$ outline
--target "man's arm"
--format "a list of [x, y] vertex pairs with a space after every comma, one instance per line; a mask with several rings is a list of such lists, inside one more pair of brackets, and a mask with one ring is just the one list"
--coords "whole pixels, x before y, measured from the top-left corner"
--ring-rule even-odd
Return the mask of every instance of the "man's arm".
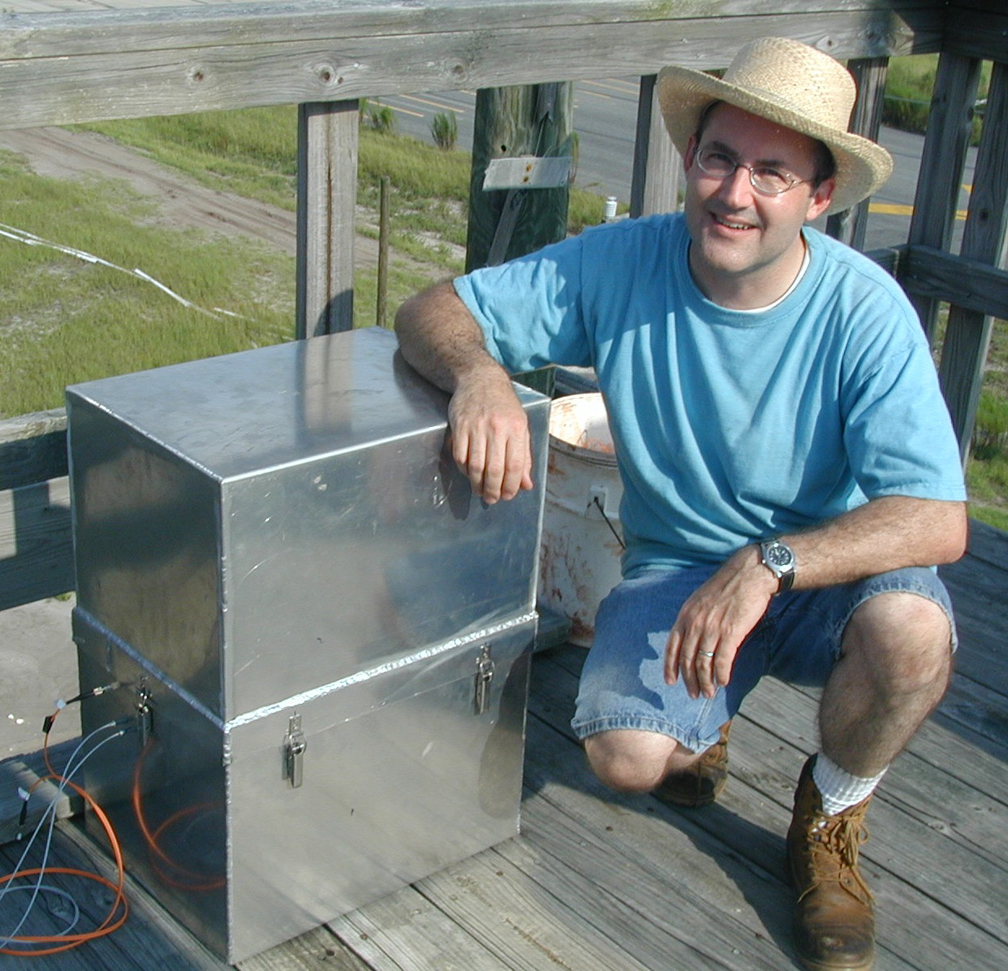
[[450, 283], [442, 283], [408, 299], [397, 312], [395, 326], [403, 356], [414, 369], [452, 395], [449, 410], [453, 457], [468, 478], [474, 491], [489, 503], [514, 497], [522, 490], [531, 489], [531, 445], [527, 418], [505, 370], [488, 354], [480, 328]]
[[[956, 561], [966, 549], [967, 519], [965, 503], [895, 496], [875, 499], [812, 530], [779, 537], [793, 549], [797, 565], [794, 589], [805, 589], [829, 586], [908, 566], [929, 566]], [[720, 569], [685, 602], [670, 632], [667, 648], [665, 674], [667, 683], [674, 683], [681, 674], [691, 695], [713, 696], [716, 685], [727, 685], [739, 647], [765, 613], [779, 581], [762, 563], [758, 545], [750, 545], [734, 553]], [[702, 652], [714, 652], [710, 663], [696, 663], [708, 660]]]

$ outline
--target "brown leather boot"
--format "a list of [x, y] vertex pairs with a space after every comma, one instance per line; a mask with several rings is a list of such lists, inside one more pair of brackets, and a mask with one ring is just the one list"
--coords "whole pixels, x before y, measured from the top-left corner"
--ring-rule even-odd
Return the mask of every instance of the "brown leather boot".
[[680, 807], [695, 808], [713, 803], [725, 786], [727, 780], [728, 754], [727, 749], [731, 725], [731, 719], [720, 727], [718, 741], [705, 751], [697, 761], [686, 770], [670, 774], [652, 793], [661, 801]]
[[812, 778], [813, 756], [804, 765], [796, 792], [794, 812], [787, 839], [790, 874], [799, 896], [793, 925], [796, 950], [802, 965], [815, 971], [867, 971], [874, 963], [874, 920], [872, 896], [857, 867], [859, 846], [869, 837], [864, 819], [871, 797], [832, 817], [823, 813], [821, 796]]

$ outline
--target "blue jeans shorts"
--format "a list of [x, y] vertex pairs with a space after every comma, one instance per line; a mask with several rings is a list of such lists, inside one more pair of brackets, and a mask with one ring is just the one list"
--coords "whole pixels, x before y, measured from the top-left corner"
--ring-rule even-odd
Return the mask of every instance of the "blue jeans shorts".
[[840, 655], [842, 633], [855, 610], [872, 597], [885, 592], [911, 592], [939, 604], [948, 616], [952, 632], [951, 650], [955, 651], [957, 639], [949, 594], [933, 569], [906, 568], [835, 587], [788, 592], [773, 599], [766, 614], [744, 642], [736, 658], [729, 685], [718, 688], [713, 698], [689, 698], [681, 677], [671, 686], [664, 681], [664, 657], [668, 634], [683, 602], [714, 572], [713, 566], [675, 571], [645, 571], [623, 581], [601, 602], [596, 619], [594, 642], [584, 663], [572, 726], [580, 739], [608, 730], [635, 729], [669, 735], [693, 752], [703, 751], [718, 739], [719, 726], [735, 715], [746, 695], [765, 673], [795, 684], [823, 685]]

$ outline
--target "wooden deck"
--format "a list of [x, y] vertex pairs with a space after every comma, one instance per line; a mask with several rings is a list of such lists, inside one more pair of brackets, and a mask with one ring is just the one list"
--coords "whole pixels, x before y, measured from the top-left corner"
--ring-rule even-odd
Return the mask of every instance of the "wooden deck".
[[[783, 876], [784, 838], [795, 779], [806, 754], [816, 748], [815, 696], [768, 680], [747, 701], [732, 733], [730, 784], [718, 805], [699, 811], [673, 811], [650, 797], [616, 796], [595, 782], [568, 727], [584, 650], [564, 645], [534, 658], [521, 836], [241, 964], [242, 971], [404, 969], [627, 971], [688, 968], [775, 969], [794, 967], [789, 930], [792, 896]], [[943, 572], [956, 602], [962, 640], [954, 683], [946, 701], [885, 778], [869, 816], [871, 837], [863, 852], [864, 868], [878, 899], [878, 969], [1002, 971], [1008, 963], [1008, 535], [974, 523], [969, 555]], [[171, 921], [139, 886], [130, 887], [131, 917], [120, 931], [81, 948], [27, 965], [55, 969], [217, 969], [225, 967]], [[73, 822], [60, 823], [51, 864], [107, 866]], [[102, 914], [108, 904], [96, 892], [82, 909]], [[0, 847], [7, 871], [13, 866], [17, 844]]]

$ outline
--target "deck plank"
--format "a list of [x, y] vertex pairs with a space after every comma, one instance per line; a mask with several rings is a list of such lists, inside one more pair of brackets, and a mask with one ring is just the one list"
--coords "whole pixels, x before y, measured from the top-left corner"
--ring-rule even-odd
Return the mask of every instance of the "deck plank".
[[[684, 967], [747, 971], [795, 966], [789, 924], [794, 895], [784, 876], [784, 841], [795, 780], [806, 754], [816, 748], [818, 692], [767, 679], [748, 697], [732, 735], [730, 784], [717, 804], [701, 811], [677, 811], [648, 796], [624, 795], [605, 790], [590, 771], [569, 724], [585, 649], [562, 645], [535, 655], [528, 724], [522, 835], [240, 964], [241, 971], [612, 971]], [[863, 865], [878, 902], [878, 971], [947, 971], [949, 967], [1008, 968], [1008, 684], [1003, 655], [1008, 618], [1008, 536], [974, 530], [969, 556], [943, 572], [957, 606], [962, 645], [950, 694], [882, 781], [869, 816], [871, 835], [862, 852]], [[45, 959], [53, 971], [138, 971], [156, 966], [176, 971], [222, 971], [225, 967], [130, 880], [131, 918], [121, 930], [87, 947]], [[74, 821], [62, 820], [57, 828], [53, 861], [108, 873], [111, 864]], [[102, 893], [89, 886], [75, 891], [86, 915], [104, 913]], [[19, 844], [0, 845], [0, 857], [11, 868]]]
[[[885, 779], [869, 820], [872, 836], [861, 858], [878, 903], [880, 957], [876, 968], [904, 966], [904, 958], [915, 968], [940, 969], [968, 966], [990, 968], [1008, 966], [1008, 947], [1001, 939], [1008, 910], [1005, 897], [1006, 873], [996, 865], [978, 858], [905, 812], [885, 794]], [[699, 812], [677, 813], [660, 806], [654, 812], [684, 818], [724, 843], [712, 856], [721, 866], [725, 855], [736, 854], [783, 881], [783, 836], [787, 827], [794, 784], [806, 752], [815, 747], [807, 742], [801, 749], [745, 717], [732, 736], [732, 780], [716, 806]], [[764, 694], [770, 722], [779, 731], [782, 720], [774, 716], [786, 711], [785, 725], [810, 740], [814, 735], [814, 704], [808, 697], [780, 683], [775, 695], [759, 687], [745, 704]], [[634, 803], [641, 798], [607, 795], [599, 786], [598, 798]], [[765, 917], [770, 922], [790, 917], [790, 901], [782, 909], [775, 903], [780, 913]], [[777, 937], [782, 951], [789, 952], [787, 927]], [[961, 879], [970, 883], [970, 892], [948, 885]], [[569, 652], [563, 660], [576, 665], [577, 656]], [[652, 853], [660, 852], [656, 840], [648, 844]], [[987, 879], [965, 872], [974, 867]], [[675, 856], [681, 867], [684, 855]], [[975, 910], [981, 904], [983, 917]]]

